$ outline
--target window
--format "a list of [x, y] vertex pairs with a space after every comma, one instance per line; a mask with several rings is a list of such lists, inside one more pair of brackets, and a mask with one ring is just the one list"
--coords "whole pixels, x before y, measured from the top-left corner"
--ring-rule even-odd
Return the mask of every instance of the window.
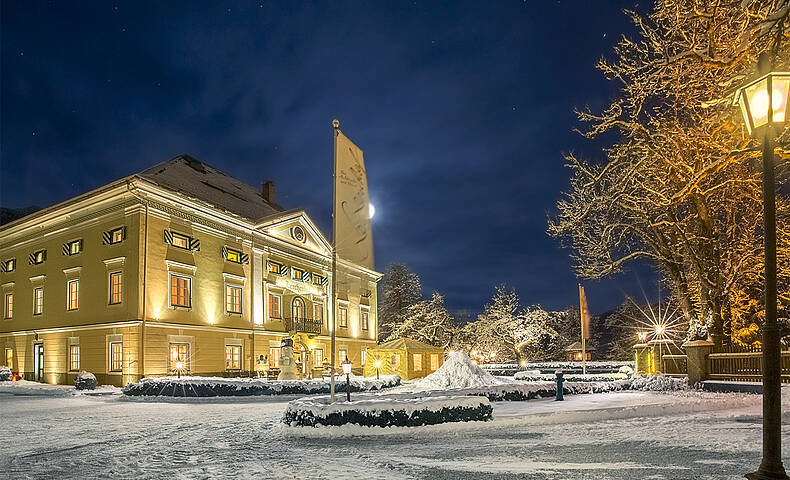
[[16, 262], [14, 258], [6, 260], [3, 264], [5, 273], [6, 272], [11, 272], [15, 270], [15, 266]]
[[79, 345], [69, 345], [69, 371], [78, 371], [80, 368], [80, 349]]
[[226, 259], [229, 261], [236, 263], [242, 263], [242, 261], [241, 252], [231, 249], [227, 248], [227, 255]]
[[109, 304], [120, 304], [122, 301], [122, 295], [123, 283], [122, 272], [112, 272], [109, 277], [110, 289], [110, 295]]
[[67, 310], [74, 310], [78, 309], [79, 303], [79, 279], [76, 279], [67, 281]]
[[185, 249], [189, 249], [190, 241], [190, 237], [180, 234], [171, 231], [172, 236], [172, 240], [171, 245], [180, 248]]
[[241, 345], [225, 345], [226, 370], [240, 370], [241, 366]]
[[292, 275], [292, 279], [299, 281], [304, 281], [306, 278], [307, 272], [304, 270], [300, 269], [296, 267], [292, 267], [291, 269]]
[[33, 293], [33, 315], [41, 315], [43, 312], [43, 287], [35, 287]]
[[369, 330], [369, 311], [362, 309], [360, 309], [360, 317], [361, 329], [364, 330]]
[[313, 364], [314, 368], [321, 368], [323, 365], [324, 356], [324, 352], [323, 348], [317, 348], [313, 350], [313, 360], [314, 360]]
[[[318, 303], [314, 303], [313, 306], [313, 319], [322, 323], [322, 325], [324, 324], [323, 305], [324, 304]], [[325, 326], [323, 327], [328, 329], [328, 325], [323, 325]]]
[[124, 238], [124, 229], [123, 227], [119, 227], [110, 231], [110, 244], [116, 244], [122, 242]]
[[32, 255], [32, 261], [31, 263], [35, 265], [43, 263], [46, 259], [46, 250], [41, 250], [34, 252]]
[[296, 319], [305, 318], [304, 311], [304, 301], [299, 297], [295, 297], [292, 301], [292, 318]]
[[431, 370], [437, 370], [439, 367], [439, 355], [437, 354], [431, 354], [430, 359], [430, 366]]
[[279, 275], [283, 275], [287, 274], [288, 269], [285, 265], [272, 261], [267, 261], [267, 270], [272, 273]]
[[6, 364], [9, 368], [13, 369], [13, 349], [9, 348], [5, 348], [5, 358]]
[[339, 327], [346, 328], [348, 327], [348, 308], [344, 306], [340, 306], [338, 309], [338, 323]]
[[413, 354], [413, 358], [414, 370], [417, 371], [422, 371], [422, 362], [423, 358], [422, 354]]
[[13, 316], [13, 293], [6, 293], [4, 299], [5, 297], [4, 306], [4, 319], [11, 319]]
[[123, 361], [123, 346], [122, 342], [110, 342], [110, 372], [118, 372], [122, 371]]
[[281, 318], [281, 296], [273, 293], [269, 293], [269, 318]]
[[81, 240], [73, 240], [75, 241], [68, 242], [67, 245], [67, 254], [70, 255], [75, 255], [80, 253], [81, 252], [82, 242]]
[[230, 285], [226, 285], [226, 309], [227, 313], [242, 314], [242, 288], [237, 286]]
[[191, 308], [191, 279], [189, 278], [171, 274], [170, 291], [170, 300], [171, 306], [180, 307]]
[[341, 363], [347, 359], [348, 358], [348, 354], [347, 349], [343, 348], [338, 350], [338, 358]]
[[366, 362], [366, 350], [363, 349], [361, 352], [361, 364], [364, 366]]
[[270, 347], [270, 366], [273, 368], [279, 368], [280, 348], [278, 347]]
[[317, 285], [319, 286], [323, 285], [323, 277], [320, 275], [313, 273], [312, 275], [311, 273], [312, 283], [313, 285]]
[[400, 369], [401, 354], [394, 354], [392, 355], [391, 356], [391, 368], [395, 371], [399, 371]]
[[169, 343], [169, 370], [173, 371], [178, 370], [189, 370], [189, 343]]

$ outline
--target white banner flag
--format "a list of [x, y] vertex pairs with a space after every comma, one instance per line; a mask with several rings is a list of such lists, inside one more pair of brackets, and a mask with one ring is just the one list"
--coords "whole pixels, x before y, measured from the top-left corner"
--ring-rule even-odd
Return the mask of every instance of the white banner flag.
[[335, 243], [337, 251], [339, 257], [371, 269], [374, 269], [372, 235], [369, 211], [369, 199], [366, 175], [362, 150], [352, 142], [338, 130], [336, 130], [335, 148], [336, 164], [335, 188], [336, 194], [334, 209], [335, 215]]

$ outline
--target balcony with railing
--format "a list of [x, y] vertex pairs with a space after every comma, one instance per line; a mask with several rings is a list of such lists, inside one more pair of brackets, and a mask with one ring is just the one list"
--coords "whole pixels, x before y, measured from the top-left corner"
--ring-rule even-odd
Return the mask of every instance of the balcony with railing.
[[321, 334], [323, 324], [322, 320], [311, 319], [307, 318], [295, 318], [285, 318], [284, 321], [285, 329], [290, 333], [303, 333], [315, 335]]

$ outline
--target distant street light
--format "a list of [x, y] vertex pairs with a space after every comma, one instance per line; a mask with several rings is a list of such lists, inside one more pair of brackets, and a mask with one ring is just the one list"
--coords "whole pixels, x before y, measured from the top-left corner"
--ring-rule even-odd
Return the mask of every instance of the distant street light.
[[346, 385], [347, 401], [349, 402], [351, 401], [350, 396], [350, 377], [352, 366], [352, 362], [347, 358], [341, 363], [343, 371], [346, 376]]
[[740, 106], [749, 134], [762, 142], [764, 221], [765, 267], [765, 319], [762, 332], [763, 336], [763, 458], [757, 471], [745, 476], [751, 480], [788, 479], [781, 458], [781, 361], [780, 331], [777, 323], [776, 244], [774, 157], [774, 142], [777, 132], [777, 127], [782, 128], [787, 120], [788, 92], [790, 88], [790, 72], [771, 72], [771, 63], [767, 52], [760, 55], [758, 66], [760, 77], [740, 88], [735, 96], [734, 105]]

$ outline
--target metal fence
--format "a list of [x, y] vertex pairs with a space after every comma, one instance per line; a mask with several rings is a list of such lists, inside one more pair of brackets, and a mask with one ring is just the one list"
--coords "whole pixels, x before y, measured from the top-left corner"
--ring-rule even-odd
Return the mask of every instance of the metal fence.
[[[713, 353], [708, 356], [708, 376], [712, 379], [717, 379], [735, 381], [762, 381], [762, 352], [741, 352], [739, 353]], [[781, 354], [781, 381], [784, 383], [790, 383], [790, 351], [783, 351]]]
[[672, 376], [685, 377], [687, 374], [687, 356], [678, 354], [676, 355], [668, 354], [662, 356], [662, 371], [665, 375]]

